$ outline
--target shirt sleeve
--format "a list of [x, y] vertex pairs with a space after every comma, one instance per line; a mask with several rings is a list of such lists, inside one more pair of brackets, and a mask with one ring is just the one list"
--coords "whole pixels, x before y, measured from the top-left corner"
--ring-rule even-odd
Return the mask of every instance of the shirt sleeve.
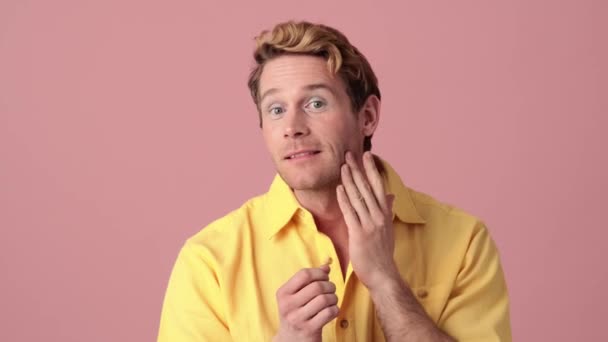
[[501, 265], [497, 248], [483, 222], [478, 222], [474, 228], [473, 233], [454, 287], [450, 295], [445, 308], [438, 323], [439, 327], [448, 334], [459, 341], [512, 341], [511, 336], [508, 293]]
[[171, 274], [166, 292], [161, 315], [158, 337], [158, 342], [230, 341], [231, 338], [226, 320], [225, 313], [220, 293], [220, 282], [212, 260], [202, 247], [188, 242], [181, 249]]

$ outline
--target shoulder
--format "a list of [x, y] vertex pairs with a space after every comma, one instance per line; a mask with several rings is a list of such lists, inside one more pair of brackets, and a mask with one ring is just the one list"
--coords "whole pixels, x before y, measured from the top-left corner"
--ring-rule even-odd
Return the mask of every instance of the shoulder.
[[422, 229], [414, 230], [419, 236], [422, 249], [425, 253], [426, 261], [439, 277], [437, 282], [444, 282], [447, 278], [451, 283], [465, 267], [483, 264], [487, 272], [494, 272], [499, 261], [497, 248], [484, 221], [480, 218], [453, 205], [438, 200], [430, 195], [416, 191], [410, 190], [412, 199], [420, 216], [425, 220]]
[[428, 194], [409, 188], [407, 188], [410, 194], [416, 208], [419, 214], [426, 222], [427, 227], [434, 231], [439, 230], [442, 235], [452, 236], [452, 234], [458, 235], [466, 237], [470, 237], [482, 230], [486, 229], [485, 224], [482, 219], [456, 206], [443, 202]]
[[192, 236], [187, 239], [183, 248], [199, 250], [203, 249], [214, 254], [222, 254], [222, 251], [232, 250], [239, 245], [256, 233], [254, 225], [263, 215], [265, 204], [265, 194], [251, 198], [238, 208], [233, 210], [208, 224]]

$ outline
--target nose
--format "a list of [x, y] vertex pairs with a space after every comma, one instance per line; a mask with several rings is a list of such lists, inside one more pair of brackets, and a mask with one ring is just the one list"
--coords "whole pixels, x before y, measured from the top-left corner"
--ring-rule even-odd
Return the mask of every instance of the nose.
[[306, 136], [310, 134], [310, 129], [308, 125], [307, 119], [307, 114], [301, 111], [293, 111], [284, 118], [285, 125], [284, 136], [286, 138], [298, 138]]

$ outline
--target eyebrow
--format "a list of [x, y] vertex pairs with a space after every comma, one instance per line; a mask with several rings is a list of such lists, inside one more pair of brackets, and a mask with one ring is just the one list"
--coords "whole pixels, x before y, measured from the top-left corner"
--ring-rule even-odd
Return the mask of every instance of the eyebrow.
[[[333, 88], [332, 88], [328, 85], [324, 83], [314, 83], [316, 84], [311, 84], [303, 87], [304, 90], [309, 91], [315, 90], [318, 89], [324, 89], [328, 90], [331, 94], [335, 96], [337, 95]], [[264, 92], [260, 99], [259, 103], [262, 103], [265, 97], [277, 93], [281, 89], [275, 88], [271, 88]]]

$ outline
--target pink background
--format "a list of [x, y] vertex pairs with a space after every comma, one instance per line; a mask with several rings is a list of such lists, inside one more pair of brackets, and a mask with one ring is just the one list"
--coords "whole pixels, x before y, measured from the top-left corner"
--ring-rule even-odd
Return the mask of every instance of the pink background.
[[52, 1], [0, 0], [0, 341], [155, 341], [163, 295], [172, 265], [182, 243], [206, 224], [268, 188], [274, 172], [257, 126], [257, 117], [246, 87], [254, 35], [280, 21], [293, 18], [327, 23], [342, 30], [366, 54], [377, 72], [383, 96], [383, 115], [373, 150], [391, 162], [408, 185], [481, 216], [488, 224], [501, 252], [511, 297], [513, 336], [517, 341], [608, 341], [605, 319], [608, 315], [606, 254], [607, 128], [607, 3], [603, 1], [413, 1], [382, 4], [377, 2], [277, 1], [232, 3], [215, 1]]

